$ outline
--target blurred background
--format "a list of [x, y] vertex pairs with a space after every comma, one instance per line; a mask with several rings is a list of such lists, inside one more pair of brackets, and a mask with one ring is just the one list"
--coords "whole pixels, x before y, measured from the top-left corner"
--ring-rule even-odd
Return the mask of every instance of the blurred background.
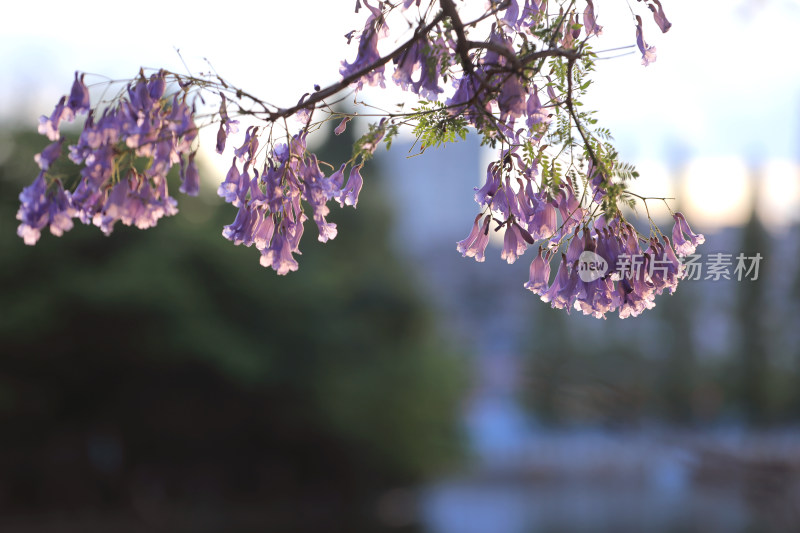
[[[108, 239], [95, 228], [79, 226], [60, 239], [45, 233], [36, 247], [26, 247], [15, 234], [18, 193], [37, 175], [33, 156], [47, 144], [34, 126], [70, 86], [76, 68], [120, 79], [134, 76], [140, 65], [186, 70], [174, 47], [191, 69], [216, 71], [271, 101], [290, 104], [314, 84], [335, 81], [340, 60], [354, 57], [341, 35], [364, 24], [349, 2], [265, 3], [242, 3], [226, 24], [216, 4], [195, 3], [192, 9], [140, 1], [123, 24], [102, 2], [10, 6], [0, 44], [0, 465], [0, 531], [203, 531], [497, 533], [568, 531], [798, 531], [800, 518], [800, 73], [787, 58], [800, 20], [800, 3], [793, 0], [704, 2], [703, 6], [662, 2], [674, 26], [666, 36], [645, 25], [647, 43], [657, 46], [660, 59], [645, 70], [636, 54], [600, 61], [591, 105], [614, 134], [623, 159], [636, 163], [643, 177], [632, 188], [645, 196], [674, 196], [694, 227], [706, 234], [702, 263], [711, 253], [762, 255], [758, 280], [689, 280], [638, 319], [599, 321], [552, 310], [522, 288], [531, 258], [506, 266], [496, 246], [482, 265], [460, 257], [454, 243], [468, 234], [476, 210], [472, 196], [491, 157], [472, 139], [408, 159], [412, 140], [402, 140], [368, 166], [359, 210], [333, 210], [340, 236], [325, 246], [306, 236], [299, 271], [282, 278], [259, 266], [256, 251], [234, 247], [219, 234], [236, 212], [213, 195], [225, 162], [208, 153], [203, 159], [203, 190], [198, 198], [179, 197], [180, 214], [145, 232], [120, 226]], [[627, 6], [596, 5], [606, 29], [595, 50], [634, 44]], [[353, 140], [320, 133], [314, 151], [333, 164], [348, 158]], [[365, 93], [368, 102], [387, 106], [402, 95]], [[672, 223], [655, 209], [665, 231]]]

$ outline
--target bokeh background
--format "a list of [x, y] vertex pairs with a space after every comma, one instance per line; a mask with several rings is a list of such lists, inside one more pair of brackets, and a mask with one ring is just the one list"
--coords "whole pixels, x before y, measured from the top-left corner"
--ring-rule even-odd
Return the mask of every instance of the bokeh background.
[[[699, 253], [762, 254], [758, 280], [686, 280], [674, 296], [658, 298], [657, 307], [637, 319], [599, 321], [552, 310], [522, 288], [529, 262], [504, 265], [496, 247], [482, 265], [460, 257], [453, 246], [468, 233], [475, 211], [472, 194], [490, 157], [474, 138], [410, 159], [411, 139], [402, 140], [368, 166], [359, 210], [334, 210], [340, 237], [325, 246], [306, 238], [298, 271], [282, 279], [259, 266], [256, 251], [234, 247], [219, 234], [236, 213], [213, 195], [225, 162], [210, 153], [203, 156], [203, 191], [198, 198], [179, 197], [181, 213], [144, 232], [120, 226], [108, 239], [95, 228], [78, 227], [60, 239], [45, 234], [36, 247], [26, 247], [15, 234], [19, 192], [37, 174], [33, 156], [47, 144], [34, 125], [70, 86], [74, 69], [125, 79], [143, 66], [216, 71], [272, 102], [290, 104], [315, 84], [336, 81], [339, 61], [354, 57], [341, 35], [363, 23], [347, 2], [244, 2], [231, 7], [199, 2], [190, 6], [143, 1], [123, 9], [98, 2], [16, 4], [5, 9], [0, 45], [0, 468], [0, 531], [206, 531], [506, 533], [562, 531], [794, 531], [800, 529], [800, 301], [800, 72], [790, 58], [800, 20], [800, 2], [781, 0], [664, 4], [674, 28], [662, 36], [652, 26], [645, 38], [659, 49], [659, 61], [645, 69], [625, 50], [604, 54], [589, 103], [615, 135], [623, 158], [638, 165], [642, 178], [633, 190], [649, 196], [671, 196], [707, 239]], [[595, 50], [634, 44], [628, 6], [596, 4], [606, 31]], [[332, 164], [349, 157], [352, 131], [340, 137], [320, 133], [314, 149]], [[388, 106], [403, 95], [364, 93], [368, 102]]]

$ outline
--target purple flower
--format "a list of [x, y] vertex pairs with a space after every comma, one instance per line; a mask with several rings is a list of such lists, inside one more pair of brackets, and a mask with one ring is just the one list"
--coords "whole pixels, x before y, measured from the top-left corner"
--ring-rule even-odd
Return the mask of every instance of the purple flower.
[[653, 4], [647, 4], [648, 8], [653, 12], [654, 18], [655, 21], [663, 33], [665, 33], [670, 29], [672, 24], [667, 20], [661, 4], [660, 0], [651, 0], [657, 5], [657, 9]]
[[365, 0], [365, 4], [372, 12], [359, 39], [359, 44], [357, 56], [353, 63], [342, 62], [340, 74], [345, 78], [366, 69], [363, 76], [355, 82], [356, 90], [361, 90], [365, 82], [371, 86], [379, 85], [385, 89], [384, 74], [384, 65], [373, 68], [369, 68], [381, 58], [376, 47], [379, 38], [378, 27], [383, 24], [383, 35], [386, 31], [379, 9], [371, 7]]
[[525, 288], [542, 297], [547, 292], [550, 273], [550, 266], [549, 259], [542, 256], [542, 247], [539, 247], [538, 256], [531, 262], [530, 269], [529, 281], [524, 284]]
[[491, 217], [489, 214], [485, 217], [483, 225], [479, 227], [478, 222], [481, 217], [480, 213], [476, 218], [471, 232], [467, 238], [457, 243], [457, 250], [462, 253], [462, 257], [474, 257], [479, 262], [483, 262], [485, 258], [484, 253], [489, 239], [488, 234]]
[[249, 247], [254, 241], [254, 234], [259, 222], [256, 212], [251, 211], [250, 204], [242, 204], [239, 208], [234, 222], [225, 226], [222, 233], [223, 237], [233, 242], [234, 245], [244, 244]]
[[239, 159], [240, 161], [252, 164], [259, 145], [257, 134], [257, 127], [250, 126], [246, 131], [244, 141], [242, 145], [234, 151], [235, 157]]
[[55, 192], [50, 199], [49, 227], [51, 234], [58, 237], [62, 236], [64, 232], [71, 230], [73, 226], [72, 218], [75, 216], [75, 210], [72, 206], [71, 196], [64, 190], [60, 181], [55, 181]]
[[501, 167], [497, 162], [493, 162], [488, 165], [486, 183], [480, 189], [476, 187], [474, 190], [477, 191], [474, 197], [475, 202], [482, 206], [488, 205], [496, 194], [502, 184], [501, 173]]
[[579, 35], [580, 29], [573, 31], [572, 28], [576, 23], [574, 14], [570, 14], [569, 18], [566, 22], [565, 27], [562, 22], [562, 27], [559, 27], [559, 31], [563, 30], [563, 36], [561, 42], [561, 47], [567, 49], [571, 48], [575, 40]]
[[666, 236], [663, 236], [664, 242], [663, 246], [656, 238], [651, 239], [648, 251], [652, 259], [650, 265], [650, 279], [654, 286], [655, 291], [658, 295], [662, 294], [665, 289], [669, 289], [673, 294], [677, 287], [679, 281], [683, 276], [683, 267], [675, 255], [670, 242]]
[[519, 15], [519, 7], [516, 0], [510, 0], [508, 7], [504, 16], [503, 21], [510, 27], [516, 27]]
[[35, 162], [37, 163], [41, 170], [48, 170], [54, 161], [60, 156], [63, 139], [52, 143], [45, 148], [41, 153], [35, 155], [34, 158]]
[[587, 38], [593, 35], [600, 36], [602, 33], [602, 26], [597, 25], [595, 18], [594, 8], [592, 0], [587, 0], [587, 6], [584, 12], [584, 26], [586, 30]]
[[113, 187], [104, 204], [95, 223], [105, 235], [110, 235], [116, 222], [124, 219], [126, 224], [130, 225], [139, 211], [141, 211], [141, 204], [137, 202], [136, 196], [128, 194], [134, 181], [128, 179], [121, 180]]
[[[409, 90], [431, 100], [436, 100], [443, 89], [438, 86], [439, 76], [439, 66], [442, 59], [440, 50], [445, 49], [440, 38], [436, 43], [439, 47], [420, 38], [410, 45], [394, 62], [396, 66], [392, 77], [395, 83], [404, 90]], [[414, 81], [412, 77], [416, 70], [420, 71], [419, 81]]]
[[539, 19], [542, 13], [546, 14], [547, 8], [546, 4], [548, 0], [526, 0], [518, 21], [518, 26], [524, 26], [529, 28], [534, 26]]
[[455, 81], [456, 90], [452, 96], [445, 102], [449, 109], [449, 113], [453, 115], [461, 115], [472, 123], [476, 123], [482, 120], [484, 116], [491, 113], [491, 107], [485, 92], [482, 88], [481, 78], [485, 78], [484, 72], [480, 68], [469, 74], [467, 74]]
[[582, 252], [590, 245], [585, 239], [586, 235], [582, 237], [578, 235], [578, 231], [576, 230], [567, 249], [566, 256], [566, 260], [569, 265], [573, 264], [574, 262], [578, 260]]
[[74, 118], [74, 113], [72, 109], [66, 105], [66, 96], [63, 96], [56, 105], [53, 112], [49, 117], [41, 116], [39, 120], [38, 132], [43, 135], [47, 136], [49, 140], [56, 141], [60, 139], [59, 126], [62, 121], [71, 122]]
[[555, 278], [553, 283], [541, 297], [542, 302], [551, 302], [551, 307], [560, 309], [565, 307], [566, 302], [559, 299], [559, 296], [568, 284], [569, 280], [569, 273], [567, 267], [567, 260], [563, 253], [562, 258]]
[[327, 198], [329, 200], [335, 197], [344, 184], [344, 180], [343, 171], [346, 167], [346, 163], [343, 163], [340, 168], [324, 181]]
[[395, 58], [394, 62], [396, 66], [392, 78], [395, 83], [404, 90], [415, 89], [415, 84], [412, 78], [414, 72], [424, 60], [422, 56], [422, 40], [420, 39], [411, 44], [399, 57]]
[[194, 160], [196, 155], [196, 151], [188, 155], [188, 160], [184, 166], [184, 159], [181, 157], [181, 184], [179, 191], [190, 196], [197, 196], [199, 192], [199, 174]]
[[565, 181], [560, 188], [558, 196], [558, 207], [562, 220], [562, 224], [561, 235], [565, 235], [580, 223], [584, 216], [585, 210], [580, 206], [580, 202], [576, 197], [572, 188], [569, 182]]
[[167, 129], [175, 135], [176, 147], [178, 151], [185, 152], [190, 150], [192, 142], [197, 136], [198, 130], [194, 122], [194, 109], [178, 98], [177, 94], [173, 97], [173, 101], [169, 113], [164, 119]]
[[283, 233], [276, 233], [270, 246], [262, 250], [262, 255], [260, 259], [260, 264], [265, 267], [270, 267], [274, 269], [278, 275], [285, 275], [292, 271], [298, 270], [298, 264], [292, 254], [292, 247]]
[[336, 199], [343, 208], [346, 205], [351, 205], [355, 208], [358, 202], [358, 197], [363, 184], [363, 180], [360, 171], [362, 164], [360, 164], [353, 167], [350, 172], [347, 184], [343, 189], [336, 194]]
[[620, 303], [618, 309], [620, 319], [638, 316], [645, 310], [653, 308], [655, 305], [651, 294], [643, 294], [637, 290], [635, 285], [630, 282], [628, 278], [624, 278], [617, 283], [618, 296]]
[[588, 166], [587, 175], [590, 180], [591, 189], [593, 192], [593, 201], [599, 204], [601, 203], [603, 198], [607, 195], [607, 191], [603, 187], [603, 185], [606, 181], [602, 172], [594, 167], [594, 160], [590, 158]]
[[643, 38], [642, 25], [642, 20], [640, 16], [636, 14], [637, 24], [636, 35], [637, 45], [642, 55], [642, 63], [645, 67], [656, 60], [656, 48], [652, 46], [647, 45]]
[[528, 197], [534, 202], [535, 215], [528, 221], [528, 230], [534, 239], [538, 240], [550, 237], [556, 232], [557, 224], [557, 210], [555, 205], [549, 199], [546, 192], [543, 191], [533, 196]]
[[162, 68], [158, 73], [151, 75], [150, 79], [147, 85], [149, 94], [152, 100], [156, 102], [160, 100], [164, 94], [166, 87], [165, 77], [166, 73]]
[[520, 228], [516, 223], [509, 223], [506, 227], [506, 231], [504, 237], [504, 245], [501, 257], [502, 260], [506, 260], [508, 264], [513, 264], [519, 256], [523, 255], [527, 248], [527, 244], [521, 233]]
[[[680, 255], [690, 255], [694, 253], [697, 246], [705, 242], [705, 238], [703, 234], [695, 234], [691, 229], [682, 213], [678, 212], [673, 215], [675, 222], [672, 233], [672, 238], [676, 253]], [[688, 235], [688, 241], [687, 239], [684, 234]]]
[[239, 203], [239, 199], [242, 195], [242, 190], [249, 185], [249, 181], [245, 181], [236, 164], [236, 157], [234, 157], [230, 168], [225, 179], [218, 188], [217, 194], [225, 200], [225, 202], [230, 203], [238, 207]]
[[239, 121], [230, 119], [227, 113], [226, 103], [226, 99], [224, 95], [220, 93], [221, 100], [219, 112], [220, 116], [220, 125], [217, 136], [216, 151], [221, 154], [224, 152], [227, 138], [228, 135], [238, 132], [238, 127]]
[[475, 218], [473, 226], [471, 231], [467, 238], [457, 243], [457, 251], [463, 255], [461, 256], [466, 256], [466, 252], [469, 247], [475, 240], [478, 237], [480, 230], [479, 220], [481, 219], [482, 215], [480, 212]]
[[526, 112], [527, 116], [526, 124], [529, 129], [533, 130], [538, 124], [548, 124], [550, 121], [550, 116], [541, 104], [538, 94], [538, 90], [535, 84], [528, 99]]
[[31, 185], [23, 189], [19, 196], [21, 204], [16, 216], [16, 218], [22, 222], [18, 227], [17, 232], [18, 236], [22, 238], [26, 245], [33, 245], [39, 240], [41, 229], [49, 223], [50, 209], [46, 196], [47, 186], [44, 176], [44, 172], [41, 172]]
[[271, 241], [274, 233], [275, 227], [274, 221], [272, 215], [268, 213], [263, 213], [253, 236], [253, 241], [257, 249], [262, 251], [269, 247]]
[[90, 111], [90, 98], [88, 89], [84, 83], [84, 74], [79, 75], [76, 71], [74, 81], [69, 98], [67, 102], [67, 106], [73, 113], [77, 114]]
[[526, 113], [526, 89], [520, 77], [516, 75], [511, 75], [506, 77], [502, 85], [501, 91], [497, 98], [498, 105], [501, 115], [499, 120], [504, 121], [509, 117], [518, 118]]
[[584, 314], [598, 318], [606, 319], [605, 314], [612, 311], [617, 307], [619, 300], [618, 296], [614, 290], [614, 285], [612, 281], [606, 278], [599, 278], [590, 282], [581, 282], [583, 285], [583, 291], [576, 300], [578, 306]]
[[345, 131], [347, 124], [351, 119], [351, 117], [347, 116], [341, 120], [341, 121], [339, 125], [335, 128], [334, 132], [337, 136], [341, 134]]
[[337, 226], [335, 223], [329, 222], [322, 216], [317, 216], [315, 213], [314, 220], [318, 228], [318, 241], [324, 243], [335, 238], [338, 233]]

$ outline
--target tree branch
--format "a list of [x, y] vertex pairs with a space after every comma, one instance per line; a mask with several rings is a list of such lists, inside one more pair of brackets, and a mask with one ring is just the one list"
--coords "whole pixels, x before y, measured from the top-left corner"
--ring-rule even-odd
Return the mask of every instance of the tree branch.
[[464, 71], [471, 75], [474, 71], [474, 67], [468, 53], [469, 51], [468, 43], [463, 24], [459, 16], [456, 8], [452, 0], [440, 0], [440, 5], [442, 9], [442, 13], [448, 17], [451, 21], [457, 37], [456, 46], [456, 50], [460, 58]]

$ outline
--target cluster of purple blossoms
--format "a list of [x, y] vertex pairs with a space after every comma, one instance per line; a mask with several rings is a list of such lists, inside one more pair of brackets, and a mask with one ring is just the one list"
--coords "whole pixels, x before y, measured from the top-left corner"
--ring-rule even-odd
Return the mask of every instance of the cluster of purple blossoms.
[[[381, 58], [376, 45], [379, 39], [388, 35], [388, 28], [385, 23], [382, 11], [378, 8], [372, 6], [365, 0], [363, 1], [371, 13], [360, 36], [357, 57], [353, 63], [342, 62], [340, 73], [344, 78], [364, 70], [363, 75], [354, 83], [359, 91], [365, 83], [371, 86], [379, 85], [385, 89], [384, 70], [383, 64], [376, 67], [372, 66]], [[352, 32], [348, 37], [348, 42], [352, 35]]]
[[[114, 106], [106, 108], [98, 118], [91, 108], [89, 93], [82, 76], [77, 74], [69, 97], [63, 96], [49, 117], [42, 116], [38, 130], [53, 142], [35, 157], [41, 171], [36, 180], [20, 194], [21, 205], [16, 217], [21, 221], [17, 232], [29, 246], [36, 243], [44, 227], [49, 226], [51, 233], [59, 236], [73, 227], [72, 218], [78, 218], [85, 224], [95, 224], [108, 236], [117, 221], [143, 229], [154, 226], [161, 217], [177, 214], [176, 201], [168, 194], [167, 173], [175, 164], [179, 164], [182, 184], [179, 191], [192, 195], [198, 194], [199, 178], [194, 159], [193, 142], [197, 135], [192, 109], [179, 95], [165, 96], [166, 85], [165, 72], [161, 71], [147, 78], [142, 75], [128, 86], [126, 92]], [[77, 144], [69, 146], [69, 159], [82, 167], [78, 183], [73, 190], [67, 190], [58, 176], [50, 176], [53, 163], [61, 156], [63, 140], [59, 130], [61, 123], [74, 121], [75, 115], [88, 113]], [[144, 169], [139, 171], [134, 163], [143, 163]]]
[[[676, 213], [672, 240], [666, 236], [642, 238], [631, 225], [617, 216], [608, 223], [602, 215], [592, 221], [587, 210], [580, 207], [569, 186], [563, 186], [555, 196], [544, 190], [533, 194], [529, 184], [515, 192], [506, 185], [487, 197], [484, 190], [478, 191], [476, 199], [495, 214], [505, 216], [505, 234], [501, 258], [511, 265], [537, 240], [546, 241], [530, 265], [530, 277], [524, 286], [553, 307], [569, 311], [573, 308], [597, 318], [605, 318], [606, 313], [618, 311], [620, 318], [636, 316], [655, 305], [654, 298], [667, 290], [673, 294], [686, 271], [677, 256], [694, 254], [696, 246], [704, 242], [704, 236], [693, 232], [681, 213]], [[482, 262], [488, 244], [492, 214], [478, 214], [468, 237], [456, 245], [462, 255]], [[560, 252], [561, 261], [554, 279], [550, 281], [550, 260]], [[594, 261], [600, 265], [589, 265], [586, 261]]]
[[300, 254], [299, 245], [307, 217], [304, 212], [303, 201], [311, 208], [312, 217], [318, 228], [318, 241], [325, 242], [337, 236], [336, 224], [325, 220], [330, 211], [327, 203], [333, 199], [343, 207], [349, 205], [356, 207], [362, 185], [361, 164], [352, 167], [346, 185], [344, 183], [345, 164], [329, 176], [325, 176], [315, 155], [306, 152], [306, 132], [295, 135], [288, 144], [279, 144], [272, 147], [260, 173], [254, 165], [259, 144], [256, 127], [246, 130], [244, 143], [236, 150], [229, 172], [217, 191], [219, 196], [239, 209], [234, 221], [223, 229], [223, 236], [237, 245], [254, 246], [261, 252], [260, 264], [272, 268], [281, 276], [299, 268], [293, 254]]
[[[436, 41], [427, 36], [414, 40], [394, 59], [395, 69], [392, 79], [402, 88], [434, 101], [443, 92], [438, 82], [445, 71], [452, 79], [454, 92], [444, 101], [450, 115], [461, 117], [480, 130], [488, 123], [497, 131], [495, 138], [503, 142], [499, 160], [489, 165], [485, 185], [476, 189], [475, 200], [481, 208], [469, 235], [456, 246], [461, 255], [484, 261], [493, 219], [505, 231], [502, 259], [512, 264], [536, 241], [546, 241], [531, 265], [531, 278], [525, 286], [556, 308], [575, 309], [599, 318], [617, 309], [621, 318], [637, 315], [654, 305], [653, 298], [665, 290], [674, 291], [684, 271], [677, 255], [685, 255], [704, 239], [692, 232], [679, 212], [672, 240], [666, 237], [641, 240], [634, 229], [617, 215], [608, 223], [594, 212], [616, 212], [615, 206], [599, 208], [615, 200], [608, 196], [612, 181], [607, 167], [590, 148], [587, 154], [588, 167], [582, 191], [574, 178], [537, 180], [543, 147], [538, 149], [539, 158], [531, 155], [547, 135], [557, 109], [564, 109], [572, 94], [557, 94], [556, 86], [547, 75], [541, 91], [529, 74], [524, 54], [517, 54], [515, 43], [541, 41], [542, 29], [555, 20], [559, 26], [551, 29], [552, 40], [541, 45], [560, 48], [559, 54], [567, 56], [582, 45], [580, 39], [601, 35], [592, 0], [587, 0], [582, 15], [575, 11], [549, 19], [547, 0], [490, 0], [490, 8], [499, 10], [486, 42], [468, 41], [460, 34], [456, 43], [450, 31], [435, 31]], [[342, 76], [352, 75], [377, 58], [378, 27], [385, 23], [370, 5], [371, 14], [362, 33], [356, 62], [343, 65]], [[579, 258], [583, 252], [592, 252], [613, 268], [610, 274], [586, 281], [579, 277]], [[641, 17], [637, 17], [636, 37], [645, 65], [655, 60], [655, 49], [644, 42]], [[662, 33], [670, 28], [659, 0], [645, 1]], [[563, 247], [565, 251], [553, 283], [549, 282], [550, 260]], [[625, 267], [620, 263], [628, 256], [643, 257], [646, 264]], [[366, 83], [375, 85], [379, 78], [362, 76], [353, 83], [359, 89]], [[454, 73], [452, 67], [461, 64], [463, 70]]]
[[[574, 233], [561, 257], [560, 265], [553, 281], [549, 283], [549, 252], [543, 255], [541, 250], [530, 266], [530, 279], [524, 286], [541, 297], [542, 301], [551, 303], [552, 307], [569, 311], [573, 308], [596, 318], [605, 318], [606, 313], [617, 311], [620, 318], [634, 317], [655, 306], [654, 298], [668, 289], [671, 295], [676, 290], [678, 282], [685, 276], [684, 268], [677, 256], [669, 238], [665, 236], [641, 239], [633, 227], [617, 218], [608, 223], [601, 217], [592, 225]], [[594, 275], [585, 275], [592, 259], [605, 266]], [[644, 251], [641, 245], [647, 243]]]
[[[476, 190], [475, 200], [481, 209], [467, 238], [457, 243], [457, 250], [464, 256], [484, 261], [493, 219], [505, 230], [501, 258], [511, 265], [536, 241], [544, 241], [530, 267], [530, 279], [524, 286], [555, 308], [570, 310], [574, 308], [601, 319], [616, 310], [621, 318], [636, 316], [655, 305], [654, 298], [668, 289], [671, 294], [685, 273], [677, 255], [689, 255], [705, 238], [692, 232], [681, 213], [676, 214], [672, 241], [666, 236], [642, 240], [632, 226], [616, 215], [611, 221], [593, 215], [607, 199], [610, 182], [606, 171], [593, 154], [589, 157], [583, 195], [576, 195], [578, 184], [566, 178], [555, 182], [536, 179], [539, 174], [538, 159], [527, 160], [518, 152], [521, 146], [538, 147], [548, 131], [556, 108], [564, 102], [567, 95], [558, 96], [549, 80], [546, 89], [547, 98], [543, 105], [538, 86], [525, 78], [509, 63], [514, 52], [512, 34], [520, 31], [532, 35], [537, 22], [546, 14], [546, 1], [527, 0], [522, 7], [516, 0], [511, 0], [501, 24], [495, 26], [489, 39], [491, 45], [474, 68], [455, 81], [456, 92], [446, 101], [452, 113], [467, 117], [475, 126], [489, 116], [500, 118], [495, 122], [508, 147], [501, 150], [499, 160], [488, 165], [486, 183]], [[596, 23], [593, 3], [588, 0], [580, 26], [577, 15], [562, 16], [558, 44], [565, 49], [573, 48], [582, 31], [588, 37], [601, 34], [603, 28]], [[607, 268], [602, 276], [581, 276], [582, 259], [595, 258]], [[659, 2], [656, 7], [648, 4], [663, 32], [670, 28]], [[636, 34], [647, 62], [654, 60], [654, 52], [641, 42], [641, 19]], [[550, 282], [550, 261], [558, 253], [562, 258], [554, 278]], [[516, 123], [524, 121], [525, 128], [517, 129]], [[640, 258], [639, 262], [629, 260], [633, 257]]]
[[[62, 98], [51, 115], [40, 120], [40, 131], [53, 142], [35, 157], [42, 172], [20, 195], [21, 205], [17, 216], [21, 223], [17, 232], [27, 244], [35, 244], [46, 225], [57, 237], [73, 227], [73, 218], [96, 225], [108, 236], [117, 221], [143, 229], [154, 226], [161, 217], [177, 214], [177, 201], [168, 194], [167, 174], [174, 165], [180, 166], [180, 192], [190, 195], [199, 194], [199, 176], [195, 161], [196, 151], [193, 147], [198, 131], [194, 121], [195, 110], [178, 95], [165, 96], [168, 75], [162, 70], [146, 79], [143, 75], [128, 86], [125, 94], [97, 118], [91, 108], [88, 89], [77, 73], [71, 94]], [[345, 185], [345, 165], [328, 177], [321, 171], [317, 157], [306, 150], [306, 130], [294, 136], [288, 144], [272, 145], [262, 167], [255, 166], [259, 150], [259, 127], [249, 127], [242, 143], [235, 151], [230, 170], [218, 189], [218, 195], [239, 209], [236, 219], [222, 230], [223, 236], [235, 244], [254, 245], [261, 253], [261, 265], [272, 267], [281, 275], [298, 269], [294, 254], [298, 254], [306, 215], [303, 208], [307, 205], [319, 231], [319, 240], [325, 242], [337, 236], [336, 225], [326, 219], [330, 212], [328, 201], [335, 200], [342, 206], [356, 206], [362, 185], [361, 164], [353, 165]], [[50, 176], [53, 164], [63, 153], [59, 126], [83, 113], [88, 114], [78, 142], [69, 147], [69, 159], [82, 167], [77, 185], [67, 190], [57, 176]], [[220, 91], [219, 127], [216, 148], [220, 154], [224, 152], [228, 137], [238, 131], [238, 121], [228, 116], [226, 96]]]
[[[614, 204], [619, 195], [607, 166], [586, 139], [573, 105], [573, 68], [587, 38], [601, 34], [592, 0], [587, 0], [583, 13], [572, 9], [553, 18], [548, 13], [548, 0], [489, 0], [495, 22], [488, 37], [474, 42], [465, 34], [476, 25], [460, 21], [451, 0], [439, 2], [442, 10], [431, 24], [423, 24], [428, 8], [411, 40], [382, 59], [377, 44], [389, 34], [384, 10], [420, 8], [420, 0], [374, 6], [363, 0], [370, 13], [359, 36], [356, 60], [342, 63], [340, 74], [358, 91], [366, 85], [385, 87], [384, 65], [394, 60], [393, 83], [432, 102], [442, 97], [448, 114], [462, 118], [501, 146], [500, 159], [488, 166], [486, 183], [475, 191], [475, 200], [481, 208], [468, 237], [456, 245], [462, 255], [484, 261], [492, 223], [505, 230], [502, 259], [512, 264], [532, 245], [541, 242], [526, 287], [557, 309], [575, 309], [599, 318], [615, 310], [622, 319], [654, 306], [655, 295], [674, 291], [684, 272], [678, 256], [691, 254], [705, 237], [692, 231], [682, 214], [676, 213], [672, 239], [662, 235], [643, 238], [618, 213]], [[160, 71], [146, 78], [142, 72], [111, 105], [100, 111], [91, 107], [88, 87], [77, 73], [71, 92], [60, 99], [52, 114], [41, 118], [38, 130], [52, 142], [35, 158], [41, 173], [20, 195], [18, 234], [29, 244], [35, 244], [46, 226], [57, 237], [72, 228], [74, 218], [110, 234], [117, 221], [142, 228], [154, 226], [161, 217], [177, 213], [177, 203], [167, 190], [167, 174], [176, 164], [180, 171], [180, 193], [198, 195], [200, 178], [195, 164], [197, 132], [194, 106], [185, 101], [191, 90], [212, 87], [220, 99], [216, 151], [224, 153], [229, 136], [238, 132], [238, 121], [229, 117], [227, 103], [235, 103], [244, 114], [259, 115], [241, 107], [242, 91], [236, 90], [236, 101], [225, 98], [234, 92], [221, 78], [193, 87], [196, 80]], [[315, 97], [303, 97], [295, 108], [270, 110], [265, 103], [247, 96], [264, 107], [267, 127], [249, 126], [234, 154], [231, 166], [217, 193], [239, 210], [234, 221], [223, 228], [222, 235], [236, 245], [256, 246], [261, 264], [283, 275], [298, 268], [296, 257], [308, 216], [314, 220], [321, 243], [337, 237], [337, 226], [328, 220], [330, 200], [356, 207], [363, 182], [360, 171], [364, 162], [388, 133], [397, 129], [396, 115], [385, 118], [358, 142], [358, 156], [326, 177], [316, 156], [307, 151], [306, 140], [314, 109], [327, 107], [322, 98], [340, 89], [333, 85]], [[588, 167], [583, 182], [572, 175], [539, 175], [553, 117], [560, 111], [569, 114], [568, 129], [578, 128], [584, 140]], [[66, 188], [54, 168], [64, 149], [59, 127], [82, 113], [87, 115], [78, 143], [68, 147], [68, 159], [82, 166], [78, 182]], [[273, 125], [295, 113], [305, 126], [283, 144], [271, 143]], [[636, 39], [645, 65], [655, 60], [655, 49], [644, 41], [641, 17], [637, 16]], [[671, 28], [659, 0], [645, 1], [662, 33]], [[585, 257], [594, 257], [607, 268], [600, 275], [583, 276]], [[560, 67], [541, 72], [546, 58], [560, 57]], [[269, 145], [259, 151], [259, 133], [269, 128]], [[562, 259], [551, 283], [550, 261], [557, 254]], [[166, 95], [168, 80], [178, 82], [183, 90]], [[447, 98], [442, 85], [450, 80], [454, 89]], [[350, 118], [345, 117], [334, 131], [340, 135]], [[348, 164], [352, 166], [346, 184], [344, 174]]]

